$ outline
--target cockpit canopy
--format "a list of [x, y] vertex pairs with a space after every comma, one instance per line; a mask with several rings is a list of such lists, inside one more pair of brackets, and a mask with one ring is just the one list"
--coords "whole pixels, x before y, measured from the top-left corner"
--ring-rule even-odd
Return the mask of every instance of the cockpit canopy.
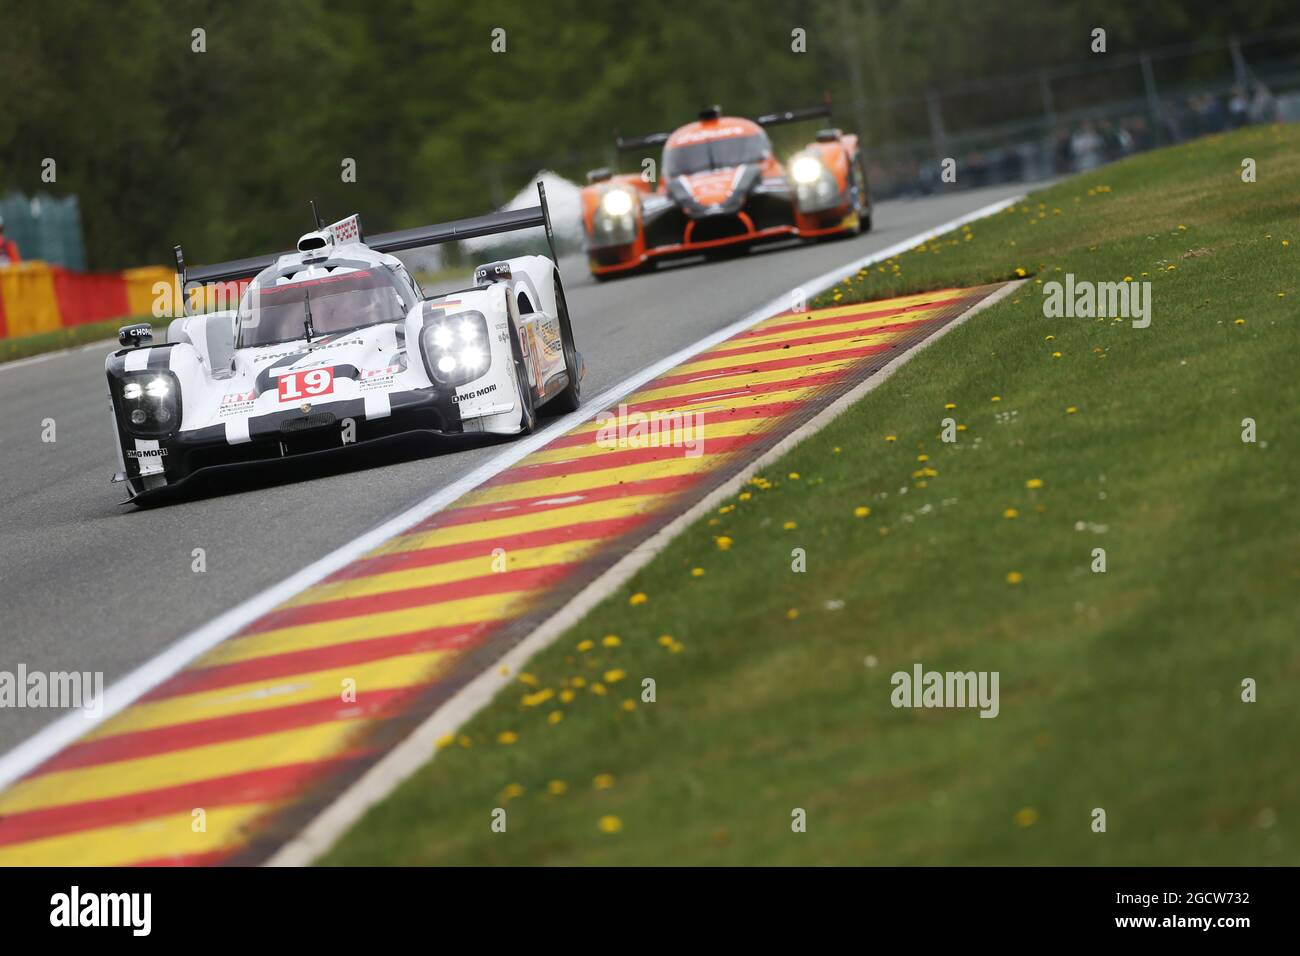
[[663, 151], [663, 175], [669, 178], [765, 161], [771, 153], [771, 142], [766, 134], [755, 127], [757, 131], [750, 135], [707, 138], [679, 145], [670, 145]]
[[245, 292], [238, 311], [239, 347], [253, 347], [299, 340], [306, 337], [308, 308], [310, 312], [312, 337], [343, 332], [384, 322], [401, 321], [418, 300], [413, 289], [387, 267], [377, 265], [363, 268], [323, 272], [287, 282], [281, 277], [252, 283]]

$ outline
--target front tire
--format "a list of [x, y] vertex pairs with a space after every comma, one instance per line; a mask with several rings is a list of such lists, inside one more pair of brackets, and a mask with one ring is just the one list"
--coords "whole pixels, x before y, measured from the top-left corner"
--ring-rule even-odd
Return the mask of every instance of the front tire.
[[517, 387], [517, 396], [521, 411], [519, 435], [529, 435], [535, 430], [537, 418], [534, 393], [530, 385], [519, 339], [519, 329], [512, 326], [512, 349]]

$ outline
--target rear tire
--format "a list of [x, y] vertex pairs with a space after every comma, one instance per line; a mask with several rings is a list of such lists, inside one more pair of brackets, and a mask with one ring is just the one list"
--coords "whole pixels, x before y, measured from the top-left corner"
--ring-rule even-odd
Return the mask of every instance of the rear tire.
[[858, 188], [858, 196], [859, 234], [870, 232], [872, 228], [872, 208], [870, 200], [869, 184], [861, 155], [859, 152], [854, 158], [853, 165]]
[[554, 274], [554, 288], [568, 383], [558, 395], [548, 403], [548, 407], [562, 413], [577, 411], [581, 403], [581, 365], [571, 324], [561, 280], [557, 269]]

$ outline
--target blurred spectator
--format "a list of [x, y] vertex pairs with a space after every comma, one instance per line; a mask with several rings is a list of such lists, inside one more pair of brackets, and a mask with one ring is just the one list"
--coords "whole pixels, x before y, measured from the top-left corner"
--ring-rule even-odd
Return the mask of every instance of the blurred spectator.
[[1275, 121], [1277, 108], [1276, 99], [1263, 83], [1257, 82], [1254, 89], [1254, 94], [1250, 104], [1249, 115], [1251, 123], [1263, 123]]
[[1249, 122], [1249, 103], [1241, 86], [1235, 86], [1228, 103], [1228, 122], [1230, 128], [1235, 129], [1245, 125]]
[[21, 262], [21, 257], [16, 243], [6, 237], [3, 217], [0, 217], [0, 268]]
[[1074, 133], [1071, 139], [1071, 149], [1074, 159], [1074, 168], [1078, 171], [1087, 171], [1100, 165], [1103, 161], [1103, 141], [1096, 131], [1092, 123], [1086, 123]]

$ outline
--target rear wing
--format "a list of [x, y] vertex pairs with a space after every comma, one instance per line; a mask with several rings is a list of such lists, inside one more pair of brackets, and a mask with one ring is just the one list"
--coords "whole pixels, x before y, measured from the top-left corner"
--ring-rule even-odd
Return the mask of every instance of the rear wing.
[[764, 127], [786, 123], [795, 122], [816, 118], [831, 116], [832, 111], [829, 99], [824, 104], [817, 106], [766, 114], [754, 118], [755, 122]]
[[661, 146], [666, 142], [671, 134], [667, 132], [660, 132], [638, 137], [625, 138], [620, 136], [616, 138], [615, 146], [618, 151], [623, 152], [635, 151], [648, 146]]
[[[361, 238], [363, 244], [376, 251], [387, 253], [536, 227], [544, 227], [553, 262], [559, 266], [544, 185], [540, 180], [537, 184], [539, 205], [515, 210], [508, 210], [432, 225], [390, 232]], [[178, 274], [183, 288], [188, 284], [204, 285], [252, 278], [290, 251], [259, 256], [199, 267], [187, 271], [181, 247], [176, 245], [175, 250]], [[356, 226], [359, 238], [361, 234], [359, 219]]]
[[[830, 116], [832, 112], [830, 98], [828, 94], [825, 101], [822, 105], [765, 114], [754, 118], [754, 121], [763, 127]], [[649, 146], [662, 146], [669, 138], [671, 133], [661, 132], [639, 137], [624, 138], [620, 136], [616, 138], [616, 149], [621, 152], [633, 151]], [[721, 114], [721, 107], [712, 106], [701, 110], [699, 115], [701, 119], [717, 119]]]

